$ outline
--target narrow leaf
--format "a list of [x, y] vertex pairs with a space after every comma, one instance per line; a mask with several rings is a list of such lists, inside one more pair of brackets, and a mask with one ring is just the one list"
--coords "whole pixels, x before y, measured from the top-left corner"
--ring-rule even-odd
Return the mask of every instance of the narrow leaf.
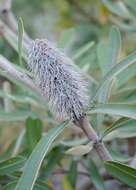
[[118, 179], [122, 182], [135, 189], [136, 187], [136, 169], [130, 167], [124, 164], [123, 164], [116, 162], [111, 161], [107, 161], [106, 163], [105, 161], [105, 166], [107, 170], [111, 175], [117, 179]]
[[25, 165], [23, 173], [15, 189], [16, 190], [32, 190], [39, 172], [40, 168], [41, 165], [43, 160], [47, 153], [52, 143], [59, 134], [63, 131], [66, 126], [67, 122], [65, 122], [63, 123], [57, 127], [54, 128], [49, 131], [47, 135], [42, 137], [38, 144], [36, 146], [29, 158]]
[[87, 163], [87, 167], [91, 180], [95, 186], [97, 190], [106, 190], [106, 188], [104, 184], [104, 182], [99, 173], [99, 170], [96, 166], [93, 160], [90, 159]]
[[[40, 184], [42, 183], [38, 184], [40, 183], [36, 183], [34, 186], [33, 190], [54, 190], [52, 188], [45, 184]], [[18, 181], [14, 180], [16, 181], [13, 181], [4, 186], [1, 190], [14, 190], [14, 189], [16, 186]]]
[[[118, 59], [120, 54], [121, 46], [121, 39], [120, 32], [116, 26], [112, 27], [109, 35], [109, 39], [108, 44], [102, 43], [102, 42], [98, 45], [97, 52], [98, 57], [100, 66], [102, 71], [103, 76], [116, 64], [117, 64]], [[101, 91], [98, 97], [98, 102], [101, 103], [107, 103], [110, 96], [112, 85], [110, 81], [107, 81], [105, 84], [105, 85]], [[97, 120], [98, 126], [101, 126], [103, 122], [104, 117], [105, 116], [100, 114], [98, 115], [97, 116]]]
[[75, 53], [75, 55], [73, 57], [74, 60], [76, 60], [82, 56], [87, 52], [91, 49], [89, 48], [92, 48], [93, 47], [95, 43], [92, 41], [88, 43], [82, 47], [76, 52], [78, 53]]
[[26, 110], [16, 110], [11, 112], [7, 112], [0, 110], [0, 121], [24, 121], [27, 117], [31, 116], [32, 113], [30, 111]]
[[64, 48], [68, 47], [68, 46], [73, 40], [75, 31], [72, 27], [71, 29], [68, 29], [62, 33], [59, 40], [58, 45], [59, 48]]
[[123, 2], [121, 1], [119, 1], [115, 2], [117, 1], [114, 2], [110, 0], [102, 0], [105, 6], [113, 13], [121, 17], [126, 18], [130, 18], [131, 17], [129, 12], [127, 8]]
[[103, 134], [103, 138], [107, 135], [111, 133], [111, 132], [119, 129], [122, 128], [130, 127], [130, 125], [134, 125], [135, 126], [136, 125], [136, 121], [131, 119], [125, 119], [127, 118], [123, 119], [125, 118], [121, 119], [123, 118], [120, 119], [114, 123], [111, 127], [105, 130]]
[[45, 168], [44, 166], [43, 171], [42, 178], [45, 180], [49, 179], [48, 178], [51, 174], [57, 163], [60, 162], [64, 155], [63, 152], [64, 151], [62, 146], [58, 146], [60, 147], [56, 147], [49, 153], [48, 157], [48, 161], [46, 163]]
[[73, 190], [73, 189], [67, 176], [64, 176], [63, 185], [64, 190]]
[[20, 17], [18, 21], [18, 46], [19, 60], [20, 65], [23, 66], [22, 63], [22, 46], [23, 38], [24, 30], [23, 21], [21, 17]]
[[19, 156], [17, 157], [11, 158], [2, 162], [0, 162], [0, 175], [2, 175], [12, 173], [15, 171], [16, 171], [21, 168], [24, 164], [26, 160], [24, 157]]
[[76, 159], [74, 160], [72, 160], [69, 171], [68, 176], [68, 178], [74, 190], [75, 188], [76, 190], [76, 184], [78, 175], [77, 166], [78, 168], [78, 163]]
[[91, 103], [92, 103], [96, 100], [99, 94], [100, 94], [104, 87], [107, 82], [110, 81], [121, 72], [127, 68], [131, 65], [135, 63], [136, 61], [136, 52], [133, 53], [127, 57], [122, 61], [111, 68], [109, 72], [105, 75], [96, 92], [93, 97], [92, 96]]
[[91, 143], [89, 143], [86, 145], [81, 145], [73, 147], [67, 150], [65, 153], [68, 154], [76, 156], [81, 156], [88, 153], [92, 150], [93, 146], [93, 145], [92, 141]]
[[90, 114], [99, 113], [114, 115], [116, 115], [130, 118], [135, 119], [136, 119], [136, 106], [134, 103], [133, 105], [129, 104], [98, 104], [89, 111]]
[[37, 143], [40, 139], [42, 134], [42, 123], [40, 119], [34, 119], [30, 117], [28, 119], [27, 117], [26, 124], [26, 139], [28, 147], [28, 148], [30, 151], [31, 152]]

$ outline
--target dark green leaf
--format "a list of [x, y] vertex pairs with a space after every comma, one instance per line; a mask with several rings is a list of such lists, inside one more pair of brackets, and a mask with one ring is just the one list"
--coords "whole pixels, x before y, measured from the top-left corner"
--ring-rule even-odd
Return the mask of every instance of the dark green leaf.
[[23, 35], [24, 31], [23, 22], [22, 18], [20, 17], [18, 21], [18, 46], [19, 60], [21, 66], [23, 66], [22, 63], [22, 49]]
[[63, 152], [64, 150], [62, 146], [58, 146], [60, 147], [56, 147], [50, 152], [47, 163], [46, 164], [44, 168], [43, 166], [43, 173], [42, 178], [45, 180], [47, 180], [48, 176], [49, 177], [57, 163], [61, 160], [64, 155]]
[[40, 139], [42, 134], [42, 123], [40, 119], [34, 119], [30, 117], [26, 120], [26, 139], [28, 147], [28, 148], [30, 151], [31, 152], [37, 143]]
[[89, 159], [87, 163], [87, 167], [91, 180], [95, 186], [97, 190], [106, 190], [106, 188], [104, 184], [104, 182], [99, 173], [99, 170], [96, 166], [93, 160]]
[[25, 165], [26, 158], [19, 156], [18, 157], [14, 157], [2, 162], [0, 162], [0, 175], [2, 175], [12, 173], [17, 170], [23, 167], [24, 163]]
[[[34, 186], [33, 190], [54, 190], [52, 188], [47, 185], [43, 183], [42, 184], [40, 183], [36, 183]], [[13, 181], [9, 183], [2, 188], [2, 190], [14, 190], [16, 186], [18, 181], [14, 180], [16, 181]]]
[[78, 174], [77, 167], [77, 161], [76, 160], [72, 160], [69, 171], [68, 176], [70, 182], [74, 190], [76, 187], [76, 183]]
[[133, 188], [136, 188], [136, 169], [130, 167], [124, 164], [123, 164], [116, 162], [111, 161], [107, 161], [106, 163], [105, 161], [105, 166], [107, 170], [111, 175], [117, 179], [118, 179], [122, 182]]

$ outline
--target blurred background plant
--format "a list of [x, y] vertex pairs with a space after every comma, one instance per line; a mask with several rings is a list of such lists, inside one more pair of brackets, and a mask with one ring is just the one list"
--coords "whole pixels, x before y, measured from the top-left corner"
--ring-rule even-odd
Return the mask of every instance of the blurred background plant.
[[[0, 21], [0, 109], [0, 188], [4, 190], [11, 190], [16, 188], [16, 190], [28, 190], [33, 188], [35, 190], [49, 190], [53, 189], [58, 190], [86, 190], [91, 189], [104, 190], [112, 188], [118, 190], [127, 190], [136, 188], [136, 152], [136, 63], [136, 53], [130, 54], [135, 50], [136, 44], [135, 40], [136, 36], [136, 0], [55, 0], [51, 1], [47, 0], [43, 0], [39, 1], [35, 0], [13, 0], [11, 5], [11, 0], [0, 0], [0, 10], [1, 14]], [[92, 143], [88, 141], [80, 129], [76, 128], [71, 122], [59, 138], [55, 138], [65, 127], [64, 123], [60, 125], [54, 118], [48, 107], [47, 102], [40, 97], [35, 91], [10, 74], [2, 68], [1, 63], [5, 62], [10, 64], [16, 69], [32, 78], [32, 74], [26, 69], [26, 52], [21, 46], [21, 42], [23, 31], [22, 20], [18, 18], [23, 17], [25, 31], [28, 34], [24, 34], [23, 47], [28, 45], [29, 38], [46, 38], [52, 41], [60, 48], [67, 53], [83, 71], [90, 84], [89, 91], [90, 102], [88, 116], [96, 131], [100, 134], [115, 162], [106, 162], [103, 164], [94, 150]], [[22, 171], [26, 171], [27, 177], [22, 178]], [[55, 140], [52, 145], [48, 153], [46, 153], [53, 140]], [[33, 186], [36, 176], [37, 178], [34, 188]], [[19, 62], [22, 54], [22, 64]], [[16, 19], [20, 20], [17, 25]], [[28, 157], [32, 154], [28, 162]]]

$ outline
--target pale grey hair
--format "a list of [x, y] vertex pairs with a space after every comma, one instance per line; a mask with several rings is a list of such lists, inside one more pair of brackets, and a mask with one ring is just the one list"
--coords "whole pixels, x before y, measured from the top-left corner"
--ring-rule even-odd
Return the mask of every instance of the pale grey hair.
[[71, 119], [74, 121], [79, 121], [83, 117], [84, 117], [88, 102], [87, 91], [87, 84], [81, 72], [73, 63], [72, 60], [59, 50], [51, 43], [44, 39], [36, 39], [32, 44], [28, 51], [28, 65], [34, 75], [35, 81], [38, 86], [41, 90], [43, 94], [47, 99], [52, 110], [58, 118], [63, 119]]

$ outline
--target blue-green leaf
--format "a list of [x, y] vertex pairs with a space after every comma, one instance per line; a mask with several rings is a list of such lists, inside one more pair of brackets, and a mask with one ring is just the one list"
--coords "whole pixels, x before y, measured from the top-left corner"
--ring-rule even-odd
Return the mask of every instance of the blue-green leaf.
[[107, 170], [114, 178], [118, 179], [122, 182], [135, 189], [136, 187], [136, 169], [130, 167], [124, 164], [123, 164], [116, 162], [111, 161], [107, 161], [106, 163], [105, 161], [105, 166]]
[[52, 143], [55, 139], [66, 127], [67, 122], [65, 122], [63, 123], [57, 127], [54, 128], [49, 131], [47, 135], [42, 137], [38, 144], [36, 146], [29, 158], [25, 165], [23, 173], [15, 189], [16, 190], [32, 190], [34, 186], [36, 179], [38, 175], [39, 170], [43, 160], [47, 153]]
[[20, 17], [18, 21], [18, 46], [19, 60], [21, 67], [22, 65], [22, 46], [23, 38], [24, 30], [23, 21], [21, 17]]

